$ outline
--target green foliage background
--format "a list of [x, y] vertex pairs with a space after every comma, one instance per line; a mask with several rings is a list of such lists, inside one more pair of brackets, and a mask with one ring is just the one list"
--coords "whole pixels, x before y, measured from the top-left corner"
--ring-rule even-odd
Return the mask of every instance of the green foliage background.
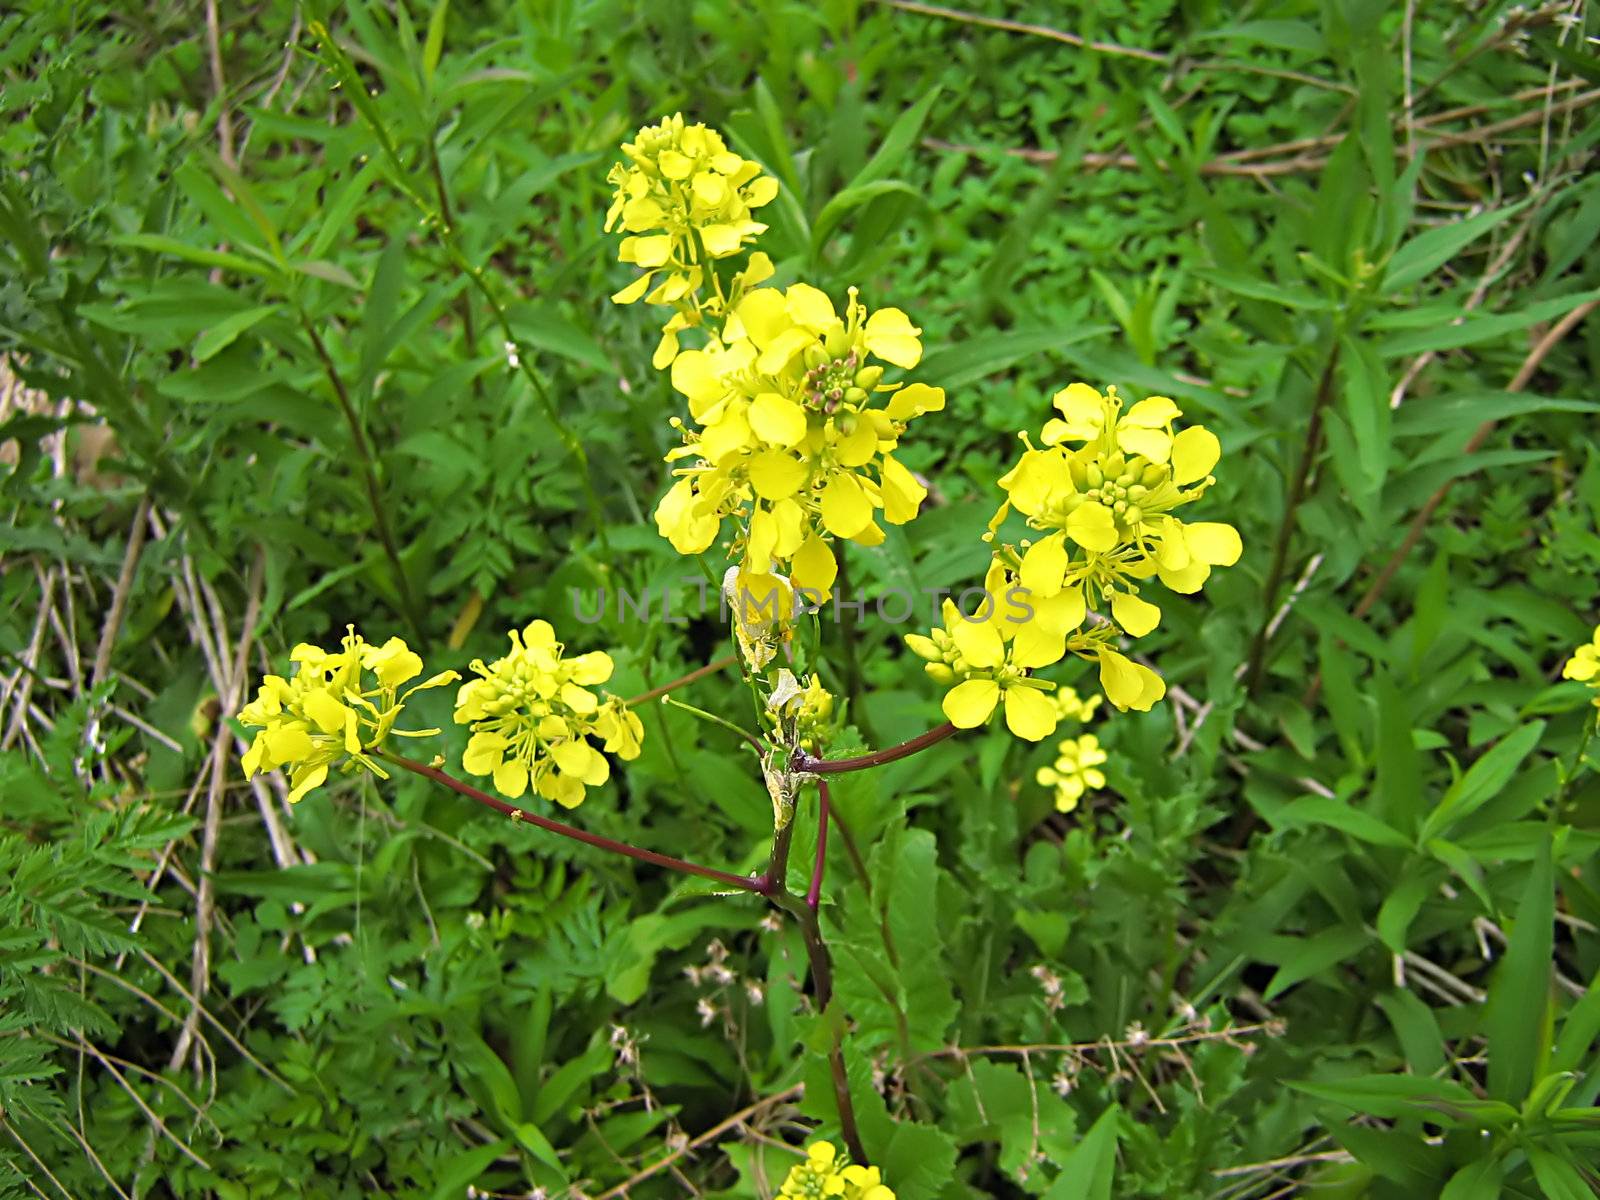
[[[615, 653], [619, 694], [646, 691], [725, 652], [715, 621], [574, 620], [568, 589], [669, 589], [684, 611], [699, 578], [652, 527], [679, 398], [649, 365], [653, 314], [606, 300], [629, 276], [600, 227], [616, 145], [674, 110], [721, 128], [783, 183], [765, 243], [781, 274], [905, 309], [927, 332], [922, 379], [949, 389], [949, 411], [920, 421], [903, 457], [936, 485], [928, 511], [849, 563], [854, 588], [964, 586], [980, 575], [996, 477], [1070, 380], [1171, 395], [1226, 447], [1205, 516], [1239, 525], [1247, 552], [1140, 643], [1172, 689], [1158, 711], [1103, 721], [1111, 787], [1063, 818], [1031, 775], [1051, 754], [991, 729], [839, 784], [835, 797], [862, 843], [870, 890], [836, 857], [826, 906], [864, 1139], [901, 1200], [968, 1197], [1589, 1197], [1599, 1187], [1600, 789], [1585, 750], [1594, 709], [1558, 667], [1596, 622], [1600, 465], [1594, 445], [1600, 286], [1596, 18], [1580, 3], [1146, 0], [1121, 5], [754, 0], [204, 5], [26, 2], [0, 17], [0, 350], [8, 360], [0, 646], [0, 1196], [771, 1196], [808, 1127], [836, 1133], [821, 1019], [807, 1003], [799, 937], [739, 899], [512, 826], [416, 779], [335, 785], [288, 812], [278, 779], [242, 782], [229, 713], [296, 641], [405, 634], [435, 669], [498, 653], [505, 629], [547, 615], [574, 647]], [[578, 814], [595, 831], [741, 869], [759, 867], [771, 812], [753, 760], [725, 730], [652, 705], [645, 754]], [[937, 696], [888, 623], [858, 622], [860, 742], [884, 746], [938, 721]], [[738, 720], [749, 697], [729, 674], [689, 688], [691, 702]], [[424, 694], [424, 715], [448, 727], [448, 696]]]

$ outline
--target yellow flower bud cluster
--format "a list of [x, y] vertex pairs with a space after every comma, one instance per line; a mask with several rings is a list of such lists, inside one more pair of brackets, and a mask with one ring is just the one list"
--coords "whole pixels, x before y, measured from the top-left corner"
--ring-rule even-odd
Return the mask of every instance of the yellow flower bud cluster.
[[422, 672], [422, 660], [397, 636], [380, 646], [370, 645], [350, 626], [338, 652], [303, 643], [290, 653], [296, 669], [291, 678], [267, 675], [253, 700], [239, 712], [240, 723], [259, 730], [241, 761], [247, 779], [262, 771], [284, 768], [290, 771], [290, 803], [297, 802], [324, 782], [332, 765], [359, 766], [387, 779], [387, 774], [370, 756], [390, 735], [411, 737], [435, 735], [438, 729], [409, 731], [393, 728], [407, 697], [419, 690], [443, 686], [459, 678], [455, 671], [444, 671], [400, 693], [399, 687]]
[[1596, 626], [1592, 642], [1578, 647], [1563, 666], [1562, 675], [1564, 679], [1582, 681], [1595, 692], [1594, 703], [1600, 708], [1600, 626]]
[[600, 738], [606, 751], [628, 761], [639, 755], [644, 731], [640, 719], [617, 697], [598, 698], [588, 686], [608, 681], [614, 668], [610, 655], [596, 651], [566, 659], [550, 623], [537, 619], [521, 631], [511, 631], [512, 652], [490, 664], [475, 660], [470, 667], [480, 677], [464, 684], [458, 692], [454, 720], [473, 729], [463, 760], [464, 769], [475, 775], [492, 776], [496, 791], [513, 800], [529, 789], [568, 808], [581, 804], [587, 788], [605, 783], [611, 774], [608, 761], [587, 739]]
[[[701, 124], [688, 124], [677, 114], [638, 132], [634, 141], [621, 147], [629, 163], [613, 165], [608, 177], [616, 192], [604, 226], [608, 233], [620, 222], [625, 234], [619, 249], [619, 260], [643, 268], [643, 275], [611, 298], [621, 305], [638, 301], [675, 307], [655, 355], [658, 370], [670, 363], [677, 351], [679, 331], [702, 323], [705, 316], [721, 318], [728, 300], [712, 263], [738, 254], [768, 226], [753, 219], [753, 211], [770, 202], [779, 191], [775, 179], [761, 174], [761, 166], [730, 151], [719, 134]], [[773, 264], [759, 252], [731, 282], [734, 296], [770, 277]], [[715, 294], [702, 300], [700, 293], [709, 281]]]
[[783, 290], [758, 288], [731, 310], [721, 336], [705, 349], [683, 351], [672, 364], [672, 385], [687, 398], [696, 429], [684, 428], [684, 443], [667, 455], [670, 462], [689, 460], [655, 512], [659, 530], [683, 555], [699, 554], [715, 541], [726, 516], [739, 521], [731, 552], [746, 577], [765, 577], [782, 568], [793, 587], [826, 596], [838, 572], [830, 536], [875, 546], [885, 539], [880, 523], [904, 524], [916, 516], [927, 490], [892, 454], [911, 420], [944, 407], [943, 389], [884, 380], [886, 366], [913, 368], [921, 358], [920, 332], [900, 309], [886, 308], [869, 314], [852, 288], [843, 316], [821, 290], [800, 283]]
[[[1037, 769], [1034, 780], [1042, 786], [1053, 789], [1056, 810], [1063, 813], [1073, 811], [1086, 791], [1106, 786], [1105, 776], [1098, 768], [1107, 761], [1107, 755], [1093, 734], [1083, 733], [1075, 737], [1070, 736], [1059, 742], [1054, 763]], [[1087, 724], [1100, 702], [1100, 695], [1081, 699], [1072, 687], [1061, 687], [1052, 698], [1059, 720]]]
[[779, 1197], [785, 1200], [817, 1200], [821, 1198], [838, 1198], [842, 1200], [895, 1200], [895, 1193], [882, 1182], [879, 1168], [847, 1164], [829, 1142], [816, 1142], [807, 1147], [805, 1160], [791, 1169], [779, 1191]]

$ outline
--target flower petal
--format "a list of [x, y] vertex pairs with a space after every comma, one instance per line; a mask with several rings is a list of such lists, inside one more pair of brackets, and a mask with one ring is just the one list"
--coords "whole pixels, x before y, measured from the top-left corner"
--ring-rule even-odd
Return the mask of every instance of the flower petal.
[[1053, 704], [1044, 692], [1025, 686], [1015, 686], [1005, 689], [1004, 700], [1006, 725], [1014, 735], [1030, 741], [1038, 741], [1050, 735], [1057, 727], [1057, 715]]
[[979, 679], [969, 679], [959, 684], [947, 693], [942, 702], [942, 710], [953, 725], [962, 729], [978, 727], [988, 720], [1000, 698], [1000, 688], [993, 680]]

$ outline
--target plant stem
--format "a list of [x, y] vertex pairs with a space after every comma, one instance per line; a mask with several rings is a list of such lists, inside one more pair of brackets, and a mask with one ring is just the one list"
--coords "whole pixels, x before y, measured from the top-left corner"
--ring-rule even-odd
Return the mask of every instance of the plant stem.
[[[775, 905], [792, 914], [799, 925], [806, 950], [818, 1008], [826, 1012], [833, 999], [833, 979], [831, 957], [821, 932], [817, 912], [787, 892], [779, 880], [769, 898]], [[842, 1026], [840, 1020], [830, 1020], [831, 1040], [828, 1057], [842, 1135], [853, 1159], [859, 1163], [867, 1163], [867, 1156], [860, 1140], [842, 1049]]]
[[415, 601], [384, 506], [373, 453], [362, 422], [328, 349], [304, 311], [300, 315], [302, 326], [308, 336], [329, 380], [350, 431], [359, 462], [376, 530], [396, 579], [404, 616], [417, 642], [425, 640]]
[[812, 874], [806, 897], [806, 905], [815, 913], [819, 906], [825, 866], [828, 826], [831, 807], [829, 788], [826, 780], [818, 779], [819, 797], [819, 810], [817, 840]]
[[871, 899], [872, 889], [870, 876], [864, 859], [847, 823], [836, 807], [830, 807], [829, 816], [832, 823], [837, 829], [853, 867], [868, 899]]
[[652, 689], [624, 701], [624, 706], [633, 707], [642, 704], [722, 670], [737, 661], [737, 655], [730, 653], [706, 665]]
[[743, 876], [640, 848], [527, 811], [462, 781], [437, 768], [379, 748], [369, 752], [385, 761], [441, 784], [463, 796], [485, 805], [519, 822], [525, 822], [559, 835], [605, 850], [645, 862], [716, 881], [738, 889], [761, 895], [770, 895], [771, 885], [767, 876]]
[[791, 768], [798, 772], [820, 775], [862, 770], [881, 765], [912, 755], [955, 734], [958, 730], [953, 724], [946, 722], [925, 733], [894, 746], [864, 755], [839, 759], [819, 759], [800, 751], [792, 757]]
[[[454, 215], [449, 199], [448, 189], [439, 157], [435, 138], [431, 134], [427, 141], [427, 152], [431, 176], [435, 186], [441, 218], [446, 231], [453, 236], [455, 227]], [[458, 300], [467, 357], [474, 357], [477, 341], [474, 317], [470, 294], [463, 291]], [[473, 393], [482, 396], [481, 377], [475, 374], [472, 381]]]
[[1245, 676], [1246, 695], [1253, 694], [1259, 682], [1264, 665], [1268, 632], [1275, 610], [1299, 509], [1305, 498], [1309, 478], [1321, 449], [1325, 411], [1332, 397], [1341, 347], [1337, 333], [1318, 384], [1299, 462], [1286, 497], [1284, 512], [1275, 537], [1271, 562], [1263, 592], [1264, 608], [1262, 623], [1252, 644]]

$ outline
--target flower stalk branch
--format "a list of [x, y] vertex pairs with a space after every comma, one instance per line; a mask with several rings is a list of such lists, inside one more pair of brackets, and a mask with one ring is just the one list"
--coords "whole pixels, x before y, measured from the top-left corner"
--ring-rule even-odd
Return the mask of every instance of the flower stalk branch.
[[915, 754], [955, 734], [958, 730], [954, 724], [946, 722], [923, 734], [888, 748], [863, 755], [839, 759], [821, 759], [800, 751], [793, 756], [790, 766], [797, 772], [816, 775], [834, 774], [868, 769]]
[[766, 876], [743, 876], [634, 846], [581, 829], [526, 810], [470, 785], [437, 768], [380, 748], [372, 752], [375, 757], [429, 779], [517, 821], [536, 826], [549, 832], [627, 857], [715, 881], [736, 889], [760, 895], [770, 894], [771, 886]]

